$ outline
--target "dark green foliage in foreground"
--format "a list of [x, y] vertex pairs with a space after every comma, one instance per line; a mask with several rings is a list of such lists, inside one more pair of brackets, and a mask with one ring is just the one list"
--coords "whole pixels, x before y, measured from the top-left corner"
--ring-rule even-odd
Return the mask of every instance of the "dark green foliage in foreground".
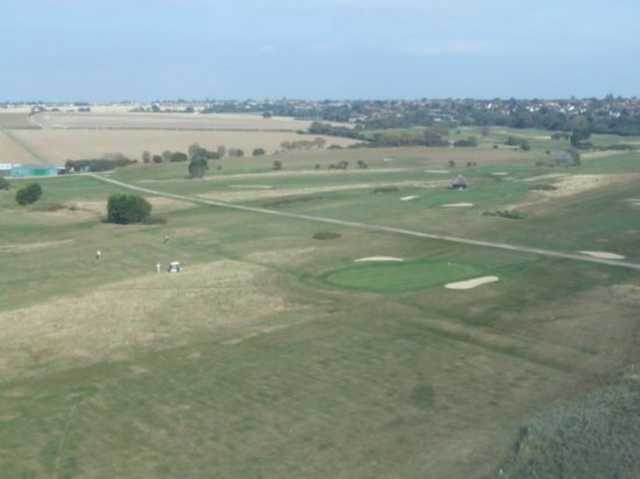
[[640, 477], [640, 384], [623, 384], [593, 394], [579, 402], [550, 410], [520, 429], [510, 457], [501, 467], [496, 477], [507, 479], [610, 478], [629, 479]]
[[10, 187], [9, 181], [4, 178], [5, 177], [0, 177], [0, 190], [8, 190]]
[[150, 216], [152, 207], [150, 203], [142, 197], [137, 195], [121, 194], [114, 194], [109, 197], [107, 208], [107, 221], [111, 223], [122, 224], [140, 223], [146, 221]]
[[36, 183], [34, 183], [26, 186], [17, 191], [16, 195], [16, 199], [17, 203], [23, 206], [34, 203], [38, 201], [42, 195], [42, 189], [40, 185]]

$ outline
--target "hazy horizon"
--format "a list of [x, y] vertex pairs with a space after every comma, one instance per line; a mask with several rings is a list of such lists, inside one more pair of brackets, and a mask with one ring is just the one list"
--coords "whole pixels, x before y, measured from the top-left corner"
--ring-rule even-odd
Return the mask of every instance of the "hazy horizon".
[[3, 23], [0, 41], [11, 46], [0, 61], [0, 101], [145, 101], [182, 98], [189, 99], [301, 98], [310, 100], [372, 98], [538, 98], [599, 97], [609, 94], [637, 97], [640, 68], [633, 60], [640, 49], [640, 41], [635, 34], [640, 7], [628, 0], [604, 8], [600, 2], [569, 0], [562, 5], [543, 0], [528, 8], [503, 0], [491, 0], [481, 3], [462, 0], [452, 7], [443, 1], [389, 0], [311, 0], [302, 5], [287, 1], [271, 2], [253, 0], [234, 5], [227, 1], [184, 0], [139, 1], [134, 6], [121, 0], [105, 2], [10, 0], [0, 7]]

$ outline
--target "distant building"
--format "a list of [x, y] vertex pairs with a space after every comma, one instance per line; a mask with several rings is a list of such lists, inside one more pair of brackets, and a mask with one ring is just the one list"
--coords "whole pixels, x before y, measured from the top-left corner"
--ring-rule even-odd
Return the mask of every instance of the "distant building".
[[41, 165], [14, 165], [10, 171], [10, 176], [15, 178], [28, 177], [49, 177], [58, 176], [59, 172], [59, 168], [55, 166]]
[[11, 176], [12, 169], [15, 167], [19, 167], [20, 165], [19, 164], [5, 163], [0, 163], [0, 176], [3, 177]]

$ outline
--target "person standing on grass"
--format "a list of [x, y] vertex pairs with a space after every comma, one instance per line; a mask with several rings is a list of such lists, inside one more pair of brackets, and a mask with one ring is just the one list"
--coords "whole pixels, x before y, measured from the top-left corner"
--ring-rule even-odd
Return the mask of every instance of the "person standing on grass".
[[102, 257], [102, 253], [101, 250], [98, 249], [96, 252], [96, 260], [100, 261]]
[[156, 266], [156, 272], [159, 273], [160, 273], [161, 268], [161, 264], [159, 263], [157, 263]]
[[169, 242], [169, 238], [170, 239], [168, 234], [167, 233], [164, 237], [163, 242], [165, 244]]

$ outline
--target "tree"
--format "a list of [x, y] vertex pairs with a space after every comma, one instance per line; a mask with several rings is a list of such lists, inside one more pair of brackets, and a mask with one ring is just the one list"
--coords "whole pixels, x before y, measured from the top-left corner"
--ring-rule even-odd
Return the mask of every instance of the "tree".
[[268, 119], [272, 118], [272, 116], [271, 112], [265, 111], [262, 115], [264, 119]]
[[143, 163], [147, 164], [151, 162], [151, 154], [149, 151], [145, 151], [142, 153], [142, 157]]
[[184, 162], [188, 161], [188, 157], [187, 154], [180, 152], [173, 152], [171, 155], [170, 161], [173, 162]]
[[42, 189], [40, 185], [36, 183], [32, 183], [22, 188], [16, 192], [16, 199], [17, 203], [23, 206], [34, 203], [38, 201], [42, 195]]
[[254, 157], [258, 156], [262, 156], [266, 154], [265, 150], [262, 148], [258, 148], [254, 149], [252, 154], [253, 154]]
[[171, 160], [172, 152], [168, 150], [164, 150], [166, 151], [163, 151], [161, 157], [162, 155], [163, 162], [170, 162]]
[[244, 156], [244, 152], [242, 149], [232, 148], [228, 150], [228, 153], [230, 157], [242, 157]]
[[139, 195], [127, 194], [114, 194], [109, 197], [107, 207], [107, 221], [111, 223], [120, 224], [140, 223], [146, 220], [150, 215], [153, 206], [145, 199]]
[[224, 158], [224, 157], [226, 154], [226, 147], [223, 145], [219, 146], [218, 145], [217, 151], [219, 158]]
[[273, 163], [273, 170], [282, 170], [283, 166], [282, 162], [279, 160], [275, 160]]
[[9, 190], [10, 186], [9, 181], [4, 178], [5, 177], [0, 177], [0, 191], [3, 190]]
[[208, 162], [206, 158], [195, 158], [190, 161], [188, 168], [190, 178], [202, 178], [205, 176], [206, 172], [209, 168], [208, 166]]
[[158, 155], [153, 155], [152, 159], [153, 163], [155, 163], [159, 164], [163, 162], [163, 160], [162, 156]]

